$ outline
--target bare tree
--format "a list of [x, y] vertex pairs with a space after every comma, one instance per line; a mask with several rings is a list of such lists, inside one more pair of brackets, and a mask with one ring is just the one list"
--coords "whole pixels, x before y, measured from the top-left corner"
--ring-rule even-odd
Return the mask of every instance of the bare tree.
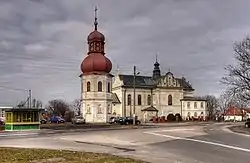
[[221, 112], [225, 113], [225, 112], [228, 108], [228, 107], [234, 103], [233, 100], [234, 102], [235, 96], [235, 92], [230, 89], [227, 90], [223, 92], [222, 93], [218, 99], [218, 107]]
[[235, 65], [229, 65], [225, 67], [228, 73], [226, 76], [222, 78], [222, 83], [226, 84], [228, 86], [232, 89], [233, 89], [238, 93], [237, 96], [244, 101], [246, 101], [250, 100], [250, 38], [247, 36], [243, 41], [235, 43], [234, 48], [235, 57], [236, 63]]
[[75, 112], [79, 115], [81, 114], [81, 100], [79, 99], [75, 99], [73, 102], [73, 108]]
[[[42, 108], [42, 102], [41, 101], [34, 98], [32, 101], [32, 105], [30, 105], [34, 108]], [[17, 106], [17, 107], [21, 108], [28, 107], [28, 99], [25, 101], [20, 101]]]
[[35, 108], [42, 108], [42, 101], [35, 99], [33, 99], [32, 102], [32, 107]]
[[27, 107], [27, 101], [20, 101], [17, 105], [18, 108], [23, 108]]
[[201, 98], [205, 99], [207, 102], [207, 107], [209, 115], [209, 119], [213, 119], [214, 118], [214, 114], [215, 114], [218, 107], [218, 100], [215, 96], [211, 95], [207, 95]]
[[56, 115], [62, 115], [60, 116], [64, 117], [66, 112], [67, 111], [71, 110], [69, 109], [69, 105], [64, 101], [60, 99], [57, 99], [49, 101], [47, 107], [46, 107], [49, 113]]

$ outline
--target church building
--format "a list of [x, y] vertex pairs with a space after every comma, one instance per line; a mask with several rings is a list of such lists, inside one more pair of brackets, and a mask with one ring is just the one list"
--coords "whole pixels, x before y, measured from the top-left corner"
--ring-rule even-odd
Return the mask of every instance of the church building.
[[179, 114], [184, 119], [197, 119], [201, 116], [204, 120], [208, 115], [206, 101], [194, 96], [194, 89], [192, 86], [184, 77], [180, 78], [175, 77], [173, 73], [169, 71], [168, 73], [162, 74], [160, 69], [160, 65], [156, 58], [154, 65], [154, 68], [152, 72], [152, 76], [126, 75], [117, 73], [114, 77], [110, 72], [112, 68], [112, 63], [105, 55], [105, 36], [97, 30], [98, 25], [96, 16], [95, 15], [94, 31], [90, 33], [87, 39], [88, 45], [88, 50], [87, 57], [82, 61], [81, 68], [82, 74], [80, 75], [81, 81], [81, 112], [88, 123], [108, 122], [110, 117], [115, 116], [137, 116], [139, 120], [146, 121], [151, 120], [153, 116], [163, 116], [167, 117], [167, 115], [172, 114], [176, 115]]

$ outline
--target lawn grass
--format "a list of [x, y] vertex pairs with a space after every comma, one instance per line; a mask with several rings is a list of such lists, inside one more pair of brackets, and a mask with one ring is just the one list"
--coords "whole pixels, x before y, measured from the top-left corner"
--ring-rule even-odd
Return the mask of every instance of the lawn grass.
[[0, 162], [3, 163], [146, 163], [144, 162], [139, 160], [135, 160], [128, 158], [123, 158], [116, 156], [105, 154], [101, 154], [82, 152], [67, 151], [39, 149], [33, 149], [11, 148], [2, 148], [1, 146], [0, 151]]

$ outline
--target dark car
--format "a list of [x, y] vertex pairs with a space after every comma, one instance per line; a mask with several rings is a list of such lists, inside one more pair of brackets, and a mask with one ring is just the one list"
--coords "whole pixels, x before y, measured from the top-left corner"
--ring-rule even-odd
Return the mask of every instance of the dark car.
[[250, 119], [246, 119], [248, 120], [245, 122], [245, 127], [250, 128]]
[[85, 119], [81, 116], [77, 116], [73, 118], [72, 118], [71, 122], [72, 120], [72, 124], [85, 124], [86, 123]]
[[122, 117], [111, 117], [109, 121], [110, 124], [114, 124], [119, 123], [119, 119]]
[[62, 117], [56, 116], [54, 116], [50, 118], [49, 122], [52, 123], [65, 123], [65, 121]]
[[[119, 124], [124, 125], [126, 125], [133, 124], [133, 120], [135, 120], [131, 117], [123, 117], [119, 119]], [[141, 123], [137, 118], [135, 122], [138, 126], [140, 123]]]

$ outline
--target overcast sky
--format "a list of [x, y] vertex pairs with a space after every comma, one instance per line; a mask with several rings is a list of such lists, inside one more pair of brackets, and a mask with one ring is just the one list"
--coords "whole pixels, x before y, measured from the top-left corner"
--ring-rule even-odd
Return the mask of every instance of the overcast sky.
[[[197, 95], [211, 94], [218, 95], [223, 87], [219, 82], [224, 73], [223, 65], [233, 63], [233, 42], [239, 41], [247, 35], [250, 29], [249, 10], [250, 0], [130, 0], [34, 0], [0, 0], [0, 86], [27, 89], [32, 89], [33, 96], [45, 102], [54, 98], [59, 98], [71, 101], [76, 98], [80, 97], [80, 81], [79, 77], [80, 71], [79, 67], [87, 52], [86, 36], [93, 30], [94, 5], [97, 5], [99, 9], [98, 13], [99, 29], [106, 37], [106, 55], [113, 63], [113, 73], [119, 65], [120, 73], [132, 74], [134, 64], [142, 74], [151, 76], [156, 52], [158, 56], [162, 73], [166, 73], [170, 69], [176, 77], [184, 76], [192, 83]], [[12, 105], [27, 97], [27, 92], [0, 88], [0, 105]]]

